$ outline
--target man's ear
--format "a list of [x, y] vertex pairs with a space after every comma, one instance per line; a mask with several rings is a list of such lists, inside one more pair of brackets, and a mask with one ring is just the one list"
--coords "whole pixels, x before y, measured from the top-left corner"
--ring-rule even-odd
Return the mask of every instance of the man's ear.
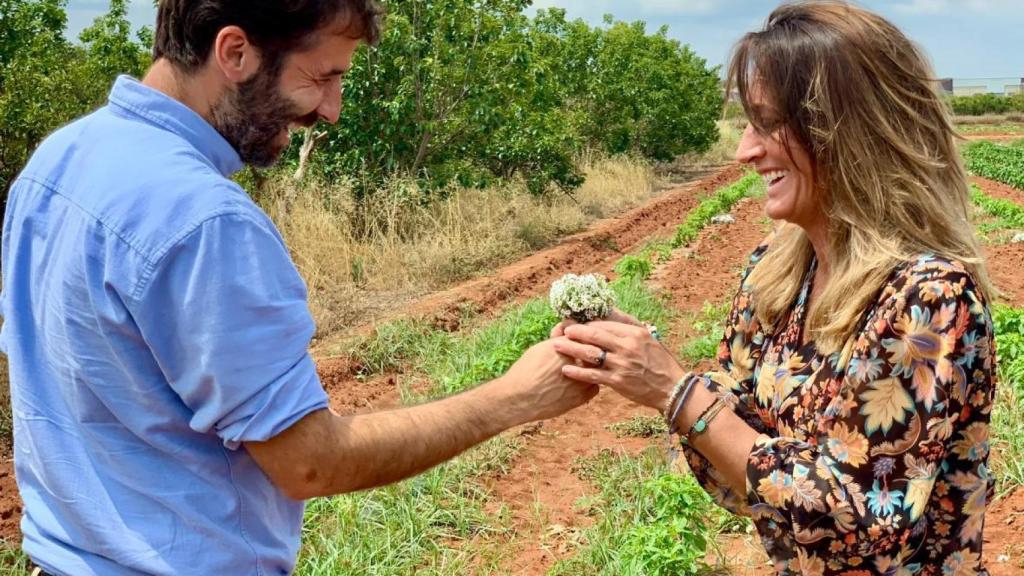
[[215, 64], [227, 80], [236, 84], [242, 83], [253, 77], [260, 68], [260, 54], [256, 46], [252, 44], [244, 30], [237, 26], [228, 26], [220, 30], [215, 39], [211, 56]]

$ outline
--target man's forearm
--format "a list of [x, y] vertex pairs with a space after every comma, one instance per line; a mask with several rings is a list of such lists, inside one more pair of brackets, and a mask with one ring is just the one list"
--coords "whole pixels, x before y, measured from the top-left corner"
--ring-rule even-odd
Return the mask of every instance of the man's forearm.
[[313, 455], [312, 461], [304, 464], [302, 488], [294, 497], [305, 498], [350, 492], [384, 485], [418, 474], [511, 427], [527, 422], [531, 419], [521, 406], [522, 400], [507, 392], [509, 387], [493, 382], [453, 397], [414, 407], [361, 415], [340, 417], [325, 411], [314, 416], [317, 421], [294, 432], [310, 435], [302, 441], [311, 443], [317, 448], [306, 453]]

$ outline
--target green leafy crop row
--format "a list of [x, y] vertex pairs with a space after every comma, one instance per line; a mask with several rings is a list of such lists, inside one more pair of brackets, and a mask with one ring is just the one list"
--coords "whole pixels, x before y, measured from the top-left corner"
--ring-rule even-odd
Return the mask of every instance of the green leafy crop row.
[[624, 257], [615, 268], [616, 273], [623, 277], [634, 277], [646, 280], [653, 270], [652, 257], [656, 256], [659, 261], [667, 260], [672, 250], [688, 245], [711, 220], [714, 216], [728, 212], [741, 198], [753, 195], [759, 188], [762, 180], [759, 175], [751, 173], [702, 201], [695, 209], [689, 212], [685, 221], [677, 226], [675, 234], [671, 239], [651, 242], [637, 254]]
[[993, 198], [985, 194], [976, 186], [971, 186], [972, 198], [972, 202], [983, 210], [987, 214], [999, 219], [996, 225], [998, 228], [1017, 229], [1024, 229], [1024, 207], [1014, 202], [1006, 200]]
[[1019, 393], [1024, 394], [1024, 308], [1012, 308], [1008, 306], [996, 304], [992, 309], [996, 338], [997, 354], [999, 374], [1002, 385], [1014, 387]]
[[974, 174], [1002, 182], [1019, 189], [1024, 190], [1024, 147], [1018, 146], [1004, 146], [985, 141], [981, 141], [966, 146], [963, 152], [967, 168]]

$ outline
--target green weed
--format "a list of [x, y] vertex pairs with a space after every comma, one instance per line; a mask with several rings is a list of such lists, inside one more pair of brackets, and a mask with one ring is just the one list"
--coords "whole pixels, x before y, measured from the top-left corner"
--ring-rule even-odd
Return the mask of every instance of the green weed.
[[994, 472], [999, 479], [1002, 492], [1024, 484], [1024, 387], [1024, 310], [997, 304], [992, 309], [995, 334], [999, 381], [997, 399], [992, 415], [992, 422], [994, 442]]
[[716, 357], [719, 344], [723, 336], [725, 324], [732, 304], [728, 301], [717, 305], [705, 302], [704, 306], [699, 318], [694, 321], [693, 326], [698, 335], [684, 344], [680, 351], [680, 356], [685, 360], [694, 364], [706, 359], [712, 359]]
[[618, 575], [687, 575], [701, 573], [707, 569], [704, 559], [709, 545], [713, 545], [719, 527], [725, 525], [728, 514], [717, 508], [691, 475], [672, 473], [660, 448], [651, 447], [636, 458], [605, 450], [594, 456], [577, 462], [573, 470], [599, 490], [598, 494], [579, 503], [595, 521], [583, 534], [583, 545], [573, 557], [558, 562], [549, 572], [549, 576], [564, 576], [581, 574]]
[[617, 437], [649, 438], [664, 435], [667, 431], [667, 426], [663, 417], [659, 416], [652, 416], [640, 415], [627, 420], [606, 425], [606, 429], [615, 433]]

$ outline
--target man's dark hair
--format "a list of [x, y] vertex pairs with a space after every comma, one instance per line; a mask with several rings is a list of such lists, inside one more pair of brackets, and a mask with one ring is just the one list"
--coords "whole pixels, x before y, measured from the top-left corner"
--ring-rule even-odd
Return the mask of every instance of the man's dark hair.
[[235, 25], [244, 30], [250, 39], [270, 60], [264, 64], [273, 69], [290, 53], [307, 45], [321, 28], [341, 17], [347, 18], [348, 28], [347, 33], [353, 38], [360, 38], [372, 45], [378, 41], [382, 30], [383, 9], [376, 0], [160, 0], [159, 4], [153, 54], [154, 59], [165, 58], [182, 70], [190, 73], [205, 64], [217, 35], [224, 27]]

